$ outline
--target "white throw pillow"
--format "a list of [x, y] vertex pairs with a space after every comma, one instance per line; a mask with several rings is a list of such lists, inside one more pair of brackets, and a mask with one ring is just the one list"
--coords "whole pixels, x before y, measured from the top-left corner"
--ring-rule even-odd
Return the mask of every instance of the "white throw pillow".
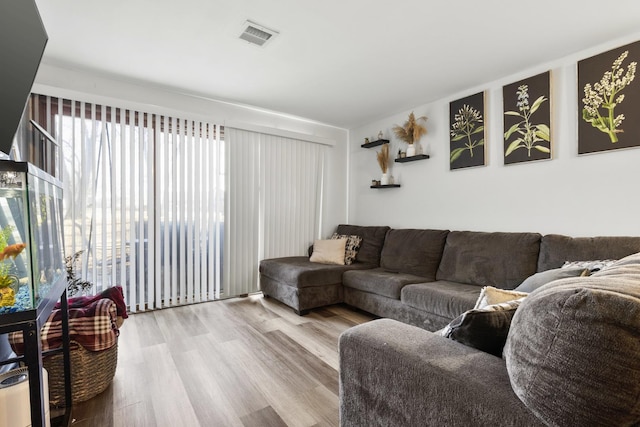
[[345, 248], [347, 239], [330, 239], [328, 240], [315, 240], [313, 247], [313, 252], [309, 261], [318, 263], [344, 265], [345, 263]]
[[525, 292], [519, 292], [511, 290], [505, 290], [489, 286], [482, 287], [482, 289], [474, 309], [480, 309], [492, 305], [512, 301], [529, 295]]

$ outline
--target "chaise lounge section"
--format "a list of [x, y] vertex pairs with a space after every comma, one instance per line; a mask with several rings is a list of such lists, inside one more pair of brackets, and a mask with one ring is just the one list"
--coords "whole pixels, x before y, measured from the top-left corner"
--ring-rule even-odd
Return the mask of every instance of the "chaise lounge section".
[[362, 237], [362, 243], [354, 263], [350, 265], [340, 265], [322, 264], [311, 262], [307, 256], [287, 257], [263, 260], [260, 263], [260, 286], [265, 297], [272, 297], [294, 309], [297, 314], [305, 316], [311, 309], [343, 302], [343, 293], [342, 278], [344, 272], [352, 270], [372, 269], [379, 266], [381, 252], [385, 237], [389, 227], [343, 225], [337, 227], [336, 233], [340, 235], [356, 235]]

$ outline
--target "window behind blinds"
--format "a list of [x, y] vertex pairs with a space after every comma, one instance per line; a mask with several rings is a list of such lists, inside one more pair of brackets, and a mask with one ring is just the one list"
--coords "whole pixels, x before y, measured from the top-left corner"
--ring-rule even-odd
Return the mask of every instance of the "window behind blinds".
[[209, 300], [220, 297], [222, 290], [222, 253], [224, 244], [225, 148], [221, 127], [216, 124], [170, 117], [127, 109], [39, 95], [32, 95], [32, 116], [54, 136], [62, 148], [62, 178], [64, 185], [64, 221], [66, 256], [82, 251], [80, 275], [94, 284], [91, 294], [113, 285], [123, 285], [129, 310], [135, 311]]

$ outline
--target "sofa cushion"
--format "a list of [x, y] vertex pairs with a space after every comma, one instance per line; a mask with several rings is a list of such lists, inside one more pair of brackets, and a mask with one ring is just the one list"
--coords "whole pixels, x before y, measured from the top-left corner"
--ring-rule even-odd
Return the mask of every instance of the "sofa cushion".
[[408, 284], [425, 282], [423, 277], [406, 274], [388, 272], [383, 269], [379, 268], [365, 271], [353, 271], [345, 272], [343, 276], [343, 286], [399, 300], [402, 288]]
[[502, 353], [508, 334], [513, 316], [524, 297], [518, 299], [485, 306], [481, 308], [476, 308], [467, 311], [452, 321], [442, 330], [441, 335], [445, 337], [485, 352], [501, 357]]
[[261, 261], [259, 269], [261, 274], [266, 276], [279, 283], [283, 283], [293, 287], [300, 288], [342, 283], [342, 276], [345, 271], [356, 269], [366, 269], [371, 267], [367, 264], [337, 265], [313, 263], [306, 257], [286, 257], [282, 258], [266, 259]]
[[391, 229], [387, 233], [381, 255], [380, 266], [388, 271], [403, 273], [424, 277], [428, 281], [435, 280], [437, 269], [440, 262], [448, 230]]
[[380, 256], [386, 233], [390, 228], [387, 226], [361, 226], [341, 224], [337, 228], [336, 233], [343, 235], [357, 235], [363, 238], [362, 244], [356, 257], [356, 261], [361, 263], [370, 264], [376, 267], [380, 266]]
[[565, 278], [583, 276], [587, 277], [590, 273], [589, 269], [582, 267], [573, 268], [569, 267], [565, 268], [560, 268], [543, 271], [533, 275], [524, 280], [519, 286], [515, 288], [515, 291], [530, 293], [547, 284], [553, 281]]
[[309, 261], [317, 263], [341, 265], [345, 265], [345, 248], [347, 240], [345, 237], [341, 239], [319, 240], [315, 240], [313, 245], [314, 249], [312, 254], [309, 259]]
[[640, 237], [625, 237], [621, 236], [607, 237], [580, 237], [576, 238], [562, 235], [550, 234], [542, 237], [538, 262], [538, 272], [561, 267], [565, 261], [597, 260], [610, 259], [620, 259], [640, 251]]
[[640, 253], [620, 261], [610, 268], [588, 277], [566, 279], [546, 285], [526, 298], [514, 316], [504, 352], [505, 359], [513, 390], [532, 412], [549, 425], [634, 425], [640, 422], [640, 408], [638, 399], [640, 395], [640, 338]]
[[453, 231], [448, 234], [441, 263], [436, 276], [437, 280], [441, 280], [485, 286], [492, 286], [504, 289], [512, 289], [519, 285], [522, 281], [536, 272], [541, 235], [534, 233], [494, 233], [459, 231]]
[[407, 285], [401, 289], [401, 299], [403, 303], [413, 308], [424, 311], [449, 319], [454, 319], [464, 312], [473, 308], [479, 296], [481, 290], [480, 286], [444, 281], [436, 281], [436, 282], [413, 284]]

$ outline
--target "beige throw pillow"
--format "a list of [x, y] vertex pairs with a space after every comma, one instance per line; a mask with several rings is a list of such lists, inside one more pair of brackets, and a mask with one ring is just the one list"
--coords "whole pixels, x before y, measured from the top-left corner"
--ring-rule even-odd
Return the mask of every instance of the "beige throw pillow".
[[309, 261], [318, 263], [344, 265], [345, 263], [345, 248], [347, 239], [331, 239], [329, 240], [315, 240], [313, 247], [313, 252]]

